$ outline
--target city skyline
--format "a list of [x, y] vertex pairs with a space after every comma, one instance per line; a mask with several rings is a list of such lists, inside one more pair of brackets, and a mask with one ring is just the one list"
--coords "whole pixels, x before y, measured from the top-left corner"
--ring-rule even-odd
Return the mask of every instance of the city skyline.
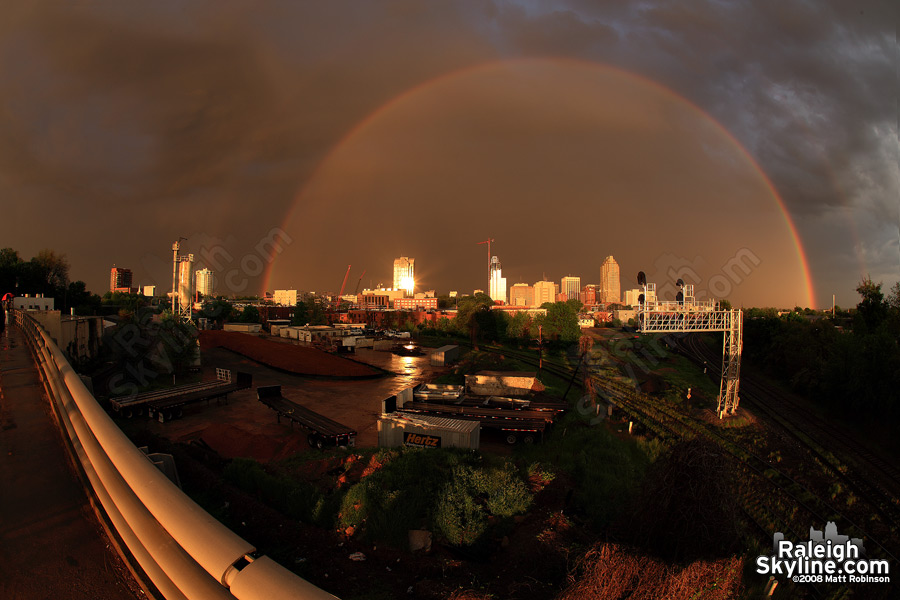
[[[900, 276], [899, 188], [896, 110], [896, 6], [886, 2], [745, 4], [571, 2], [442, 4], [405, 12], [388, 3], [291, 5], [261, 2], [249, 7], [193, 3], [180, 13], [153, 4], [131, 9], [103, 1], [87, 4], [10, 6], [0, 27], [4, 88], [0, 99], [0, 194], [10, 199], [0, 230], [2, 243], [29, 257], [48, 247], [68, 256], [74, 276], [101, 291], [109, 259], [132, 268], [137, 283], [171, 288], [167, 246], [182, 235], [202, 265], [222, 274], [219, 291], [236, 295], [292, 286], [338, 290], [347, 264], [374, 270], [396, 257], [397, 249], [417, 255], [420, 279], [431, 289], [471, 289], [484, 286], [482, 239], [497, 238], [509, 283], [570, 271], [595, 282], [596, 254], [620, 254], [623, 287], [641, 270], [663, 285], [673, 272], [692, 275], [699, 294], [724, 295], [738, 305], [807, 306], [852, 305], [863, 276], [890, 287]], [[257, 250], [276, 228], [289, 239], [278, 252]], [[125, 244], [85, 243], [125, 232]], [[741, 254], [747, 269], [733, 268]], [[215, 260], [201, 261], [204, 248]]]

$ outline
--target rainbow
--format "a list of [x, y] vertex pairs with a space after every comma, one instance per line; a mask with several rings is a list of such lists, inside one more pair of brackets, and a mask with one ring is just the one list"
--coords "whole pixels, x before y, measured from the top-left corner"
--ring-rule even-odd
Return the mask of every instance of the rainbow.
[[[544, 64], [572, 66], [609, 72], [632, 80], [648, 87], [688, 107], [712, 124], [755, 169], [776, 203], [792, 237], [792, 242], [803, 271], [806, 306], [814, 306], [815, 292], [808, 261], [797, 229], [780, 195], [770, 179], [747, 149], [719, 122], [692, 102], [665, 86], [651, 79], [604, 64], [566, 58], [523, 58], [489, 61], [448, 72], [418, 84], [395, 96], [377, 108], [356, 124], [336, 142], [316, 167], [304, 186], [299, 191], [281, 223], [282, 229], [286, 228], [307, 190], [308, 182], [314, 181], [322, 169], [343, 146], [360, 134], [384, 115], [406, 101], [412, 100], [419, 94], [434, 87], [471, 74], [505, 68], [511, 65], [540, 65]], [[274, 265], [275, 256], [271, 256], [263, 278], [263, 290], [268, 289]]]

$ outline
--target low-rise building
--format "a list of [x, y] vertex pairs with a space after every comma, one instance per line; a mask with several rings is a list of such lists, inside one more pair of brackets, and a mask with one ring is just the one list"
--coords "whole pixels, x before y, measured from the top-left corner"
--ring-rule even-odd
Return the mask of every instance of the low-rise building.
[[529, 307], [535, 305], [535, 291], [533, 286], [523, 283], [516, 283], [511, 286], [510, 291], [509, 304], [513, 306], [524, 306]]
[[578, 315], [578, 324], [581, 329], [596, 327], [596, 322], [592, 314], [583, 313]]
[[54, 298], [50, 297], [44, 297], [43, 294], [35, 295], [27, 294], [23, 296], [13, 298], [13, 308], [19, 310], [25, 310], [50, 311], [54, 310], [55, 304]]
[[283, 306], [296, 306], [298, 299], [298, 291], [295, 289], [291, 290], [275, 290], [272, 299], [275, 304]]
[[393, 301], [393, 308], [396, 310], [434, 310], [438, 308], [438, 299], [433, 297], [429, 298], [422, 297], [422, 298], [414, 297], [416, 298], [398, 298]]

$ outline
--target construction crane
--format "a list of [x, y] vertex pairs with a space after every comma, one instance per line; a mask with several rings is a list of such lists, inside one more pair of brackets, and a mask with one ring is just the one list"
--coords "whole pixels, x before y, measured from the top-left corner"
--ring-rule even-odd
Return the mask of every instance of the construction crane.
[[348, 265], [348, 267], [344, 277], [340, 291], [335, 301], [334, 306], [336, 312], [339, 309], [341, 298], [343, 295], [346, 284], [349, 276], [350, 270], [352, 265]]
[[361, 282], [366, 272], [365, 268], [359, 278], [354, 294], [354, 295], [358, 295]]
[[491, 253], [491, 243], [495, 241], [494, 239], [489, 239], [484, 241], [478, 242], [478, 244], [487, 244], [487, 256], [488, 272], [490, 275]]

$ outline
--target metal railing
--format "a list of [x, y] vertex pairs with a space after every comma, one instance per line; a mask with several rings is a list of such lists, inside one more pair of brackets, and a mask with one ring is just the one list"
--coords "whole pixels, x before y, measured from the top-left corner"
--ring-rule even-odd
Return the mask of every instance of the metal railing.
[[153, 584], [167, 600], [196, 599], [278, 600], [284, 599], [335, 600], [333, 596], [292, 573], [266, 556], [260, 556], [251, 544], [220, 523], [181, 491], [138, 450], [99, 405], [58, 347], [39, 323], [22, 311], [13, 311], [16, 323], [23, 332], [39, 366], [42, 379], [64, 430], [96, 496], [122, 540]]

